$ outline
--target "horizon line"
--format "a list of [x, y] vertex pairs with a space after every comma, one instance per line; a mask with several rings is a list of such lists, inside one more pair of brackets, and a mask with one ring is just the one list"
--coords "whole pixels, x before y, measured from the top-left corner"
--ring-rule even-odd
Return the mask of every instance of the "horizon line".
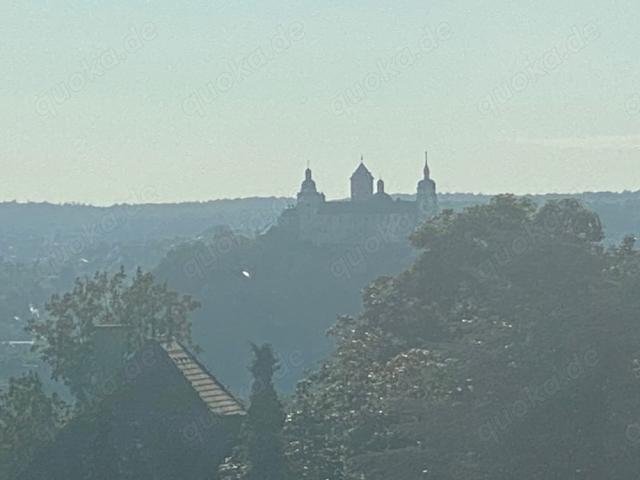
[[[8, 200], [0, 200], [0, 206], [12, 204], [15, 205], [36, 205], [69, 206], [100, 208], [109, 208], [121, 206], [150, 206], [175, 205], [196, 204], [250, 200], [267, 200], [271, 199], [280, 200], [295, 200], [295, 196], [270, 195], [262, 196], [255, 196], [214, 198], [203, 200], [188, 200], [148, 202], [115, 202], [107, 204], [101, 204], [71, 200], [67, 201], [58, 202], [46, 200], [20, 200], [16, 199]], [[600, 194], [629, 194], [640, 193], [640, 189], [636, 190], [626, 190], [599, 190], [565, 191], [552, 191], [532, 193], [532, 192], [523, 193], [505, 192], [474, 192], [454, 191], [440, 192], [436, 194], [439, 196], [450, 196], [459, 195], [493, 197], [501, 195], [514, 195], [518, 197], [529, 197], [554, 195], [563, 196], [574, 196]], [[392, 196], [415, 196], [415, 193], [394, 192], [388, 194]], [[332, 201], [348, 201], [350, 197], [339, 197]]]

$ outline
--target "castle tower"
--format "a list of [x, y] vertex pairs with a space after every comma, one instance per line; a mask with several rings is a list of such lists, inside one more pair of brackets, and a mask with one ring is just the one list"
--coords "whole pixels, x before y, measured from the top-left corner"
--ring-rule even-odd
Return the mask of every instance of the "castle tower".
[[370, 199], [373, 195], [373, 176], [364, 164], [363, 159], [361, 156], [361, 162], [350, 178], [351, 188], [351, 201], [362, 201]]
[[436, 183], [430, 178], [430, 170], [428, 164], [428, 159], [427, 152], [425, 152], [425, 165], [423, 171], [423, 179], [418, 182], [416, 199], [419, 219], [422, 221], [428, 220], [437, 214], [439, 209], [438, 204], [438, 200], [436, 190]]
[[305, 178], [297, 195], [297, 205], [304, 208], [307, 207], [315, 210], [324, 200], [324, 194], [318, 192], [317, 189], [316, 184], [312, 177], [312, 172], [310, 168], [305, 169]]
[[380, 178], [377, 182], [377, 188], [374, 197], [379, 200], [392, 200], [390, 196], [385, 192], [385, 188], [384, 181]]
[[305, 171], [305, 178], [297, 195], [296, 215], [297, 221], [297, 227], [299, 238], [306, 240], [311, 240], [317, 235], [317, 218], [318, 212], [325, 200], [325, 196], [317, 191], [316, 184], [312, 177], [312, 171], [308, 167]]

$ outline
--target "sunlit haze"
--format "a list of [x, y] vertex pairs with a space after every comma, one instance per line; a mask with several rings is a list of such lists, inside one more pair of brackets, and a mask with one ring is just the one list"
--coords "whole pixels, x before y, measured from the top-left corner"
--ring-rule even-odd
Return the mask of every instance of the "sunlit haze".
[[319, 188], [332, 198], [348, 195], [348, 179], [362, 155], [376, 178], [384, 178], [389, 192], [414, 192], [421, 170], [424, 150], [429, 150], [433, 174], [440, 191], [498, 193], [568, 192], [637, 189], [640, 176], [640, 64], [635, 60], [640, 38], [640, 4], [635, 1], [446, 2], [292, 2], [108, 2], [60, 0], [41, 2], [4, 1], [0, 6], [2, 22], [0, 102], [0, 200], [110, 203], [119, 202], [166, 202], [252, 196], [295, 195], [307, 164], [311, 165]]

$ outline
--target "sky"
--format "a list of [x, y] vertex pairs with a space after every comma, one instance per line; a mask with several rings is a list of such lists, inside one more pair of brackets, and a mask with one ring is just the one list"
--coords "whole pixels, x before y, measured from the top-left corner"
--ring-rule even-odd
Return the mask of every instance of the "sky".
[[456, 1], [318, 1], [206, 2], [59, 0], [22, 1], [2, 0], [0, 12], [0, 201], [82, 202], [96, 204], [194, 201], [254, 196], [291, 196], [297, 191], [306, 165], [310, 165], [319, 188], [331, 199], [348, 195], [348, 179], [362, 156], [376, 178], [383, 178], [388, 192], [414, 192], [428, 149], [432, 174], [442, 192], [523, 193], [640, 190], [640, 3], [635, 0], [543, 0], [517, 3], [512, 0]]

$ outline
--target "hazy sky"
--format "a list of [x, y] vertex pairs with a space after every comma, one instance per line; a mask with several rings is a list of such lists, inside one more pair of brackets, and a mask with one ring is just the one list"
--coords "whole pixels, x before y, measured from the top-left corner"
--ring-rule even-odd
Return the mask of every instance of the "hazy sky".
[[432, 171], [441, 191], [528, 192], [640, 189], [640, 4], [637, 0], [439, 1], [268, 2], [43, 0], [31, 2], [4, 0], [0, 3], [0, 200], [75, 201], [95, 203], [201, 200], [227, 197], [294, 195], [309, 161], [319, 186], [329, 197], [346, 196], [349, 177], [362, 153], [375, 176], [385, 179], [388, 191], [413, 192], [422, 167], [423, 151], [429, 149]]

